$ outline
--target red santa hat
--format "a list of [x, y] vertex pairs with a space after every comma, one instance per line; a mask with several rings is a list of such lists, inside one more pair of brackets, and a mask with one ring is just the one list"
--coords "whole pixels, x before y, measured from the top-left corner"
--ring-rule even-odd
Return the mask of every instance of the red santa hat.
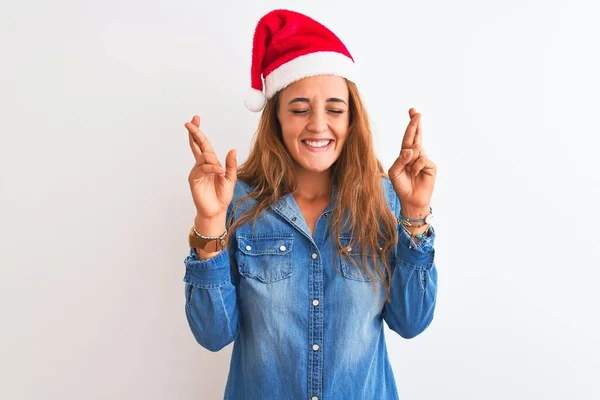
[[334, 75], [341, 76], [351, 81], [355, 81], [356, 73], [354, 60], [345, 46], [337, 36], [322, 24], [307, 16], [297, 12], [278, 9], [270, 12], [262, 17], [257, 24], [254, 34], [252, 54], [251, 79], [251, 90], [245, 101], [246, 108], [257, 113], [262, 110], [267, 100], [274, 96], [277, 92], [292, 83], [306, 77], [318, 75]]

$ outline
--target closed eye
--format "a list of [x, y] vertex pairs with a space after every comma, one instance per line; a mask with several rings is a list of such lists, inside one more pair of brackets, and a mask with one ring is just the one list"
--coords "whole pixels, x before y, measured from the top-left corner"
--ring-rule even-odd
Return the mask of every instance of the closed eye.
[[[309, 112], [309, 110], [291, 110], [292, 113], [296, 115], [301, 115], [305, 114]], [[339, 115], [344, 113], [345, 112], [344, 110], [334, 109], [330, 109], [329, 112]]]

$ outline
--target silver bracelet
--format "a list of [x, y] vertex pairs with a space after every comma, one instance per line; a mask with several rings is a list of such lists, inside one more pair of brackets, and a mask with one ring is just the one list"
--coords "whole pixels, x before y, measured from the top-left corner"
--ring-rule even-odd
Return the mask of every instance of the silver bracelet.
[[[412, 227], [416, 226], [416, 227], [420, 227], [426, 224], [430, 224], [433, 218], [433, 213], [431, 205], [430, 208], [430, 213], [424, 218], [414, 219], [410, 219], [403, 216], [401, 212], [399, 217], [397, 217], [397, 222], [403, 225], [403, 226]], [[422, 222], [423, 224], [417, 226], [412, 224], [410, 223], [412, 222]]]
[[216, 239], [223, 240], [227, 233], [227, 229], [225, 229], [225, 232], [220, 236], [204, 236], [198, 232], [194, 226], [193, 228], [194, 234], [201, 238], [205, 239], [209, 239], [212, 240]]

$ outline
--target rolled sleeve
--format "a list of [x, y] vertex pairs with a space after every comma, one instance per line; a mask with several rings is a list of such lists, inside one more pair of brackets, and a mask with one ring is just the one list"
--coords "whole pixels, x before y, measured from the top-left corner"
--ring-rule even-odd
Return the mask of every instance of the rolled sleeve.
[[203, 260], [199, 259], [194, 248], [191, 248], [189, 254], [184, 260], [186, 271], [184, 281], [200, 288], [211, 288], [221, 286], [231, 280], [231, 275], [228, 249], [226, 248], [213, 257]]
[[430, 225], [430, 236], [425, 237], [418, 242], [415, 242], [413, 238], [409, 236], [402, 226], [398, 225], [398, 242], [397, 251], [398, 261], [400, 265], [416, 269], [430, 270], [433, 266], [435, 252], [434, 245], [436, 235], [434, 227]]

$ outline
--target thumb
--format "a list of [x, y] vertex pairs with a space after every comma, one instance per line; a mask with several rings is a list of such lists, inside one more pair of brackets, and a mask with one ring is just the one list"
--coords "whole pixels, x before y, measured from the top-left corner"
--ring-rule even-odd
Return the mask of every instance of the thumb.
[[225, 167], [226, 171], [226, 177], [231, 181], [235, 183], [237, 179], [237, 152], [234, 148], [227, 153], [226, 159], [226, 163]]

